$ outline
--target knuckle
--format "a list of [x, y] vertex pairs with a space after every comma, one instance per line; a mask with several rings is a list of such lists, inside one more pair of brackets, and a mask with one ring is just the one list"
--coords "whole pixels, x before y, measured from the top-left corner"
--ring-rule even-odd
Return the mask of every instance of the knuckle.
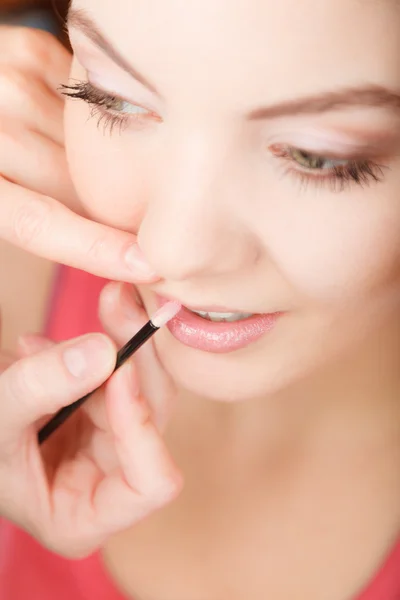
[[[27, 137], [25, 128], [21, 124], [17, 123], [12, 119], [7, 119], [2, 115], [0, 113], [0, 174], [3, 174], [3, 164], [9, 164], [9, 158], [16, 155], [21, 150], [23, 146], [26, 147], [26, 139]], [[4, 176], [8, 176], [6, 172]]]
[[160, 507], [164, 505], [170, 501], [176, 496], [178, 492], [178, 488], [175, 482], [168, 479], [166, 479], [156, 482], [146, 491], [146, 495], [147, 501], [151, 506], [152, 508], [156, 508]]
[[88, 255], [92, 261], [97, 261], [103, 260], [108, 255], [109, 241], [106, 236], [100, 236], [94, 240], [89, 243], [88, 250]]
[[51, 49], [51, 45], [55, 39], [53, 35], [45, 31], [31, 28], [16, 28], [14, 38], [14, 40], [16, 51], [21, 59], [25, 61], [28, 65], [34, 62], [47, 62], [49, 55], [49, 50]]
[[32, 398], [39, 400], [45, 396], [46, 390], [44, 385], [39, 376], [36, 368], [34, 364], [31, 360], [23, 360], [16, 364], [9, 382], [9, 389], [12, 398], [17, 398], [21, 403], [25, 401], [31, 402]]
[[50, 215], [50, 204], [42, 200], [33, 199], [17, 208], [14, 215], [13, 230], [17, 243], [26, 248], [32, 247], [39, 238], [49, 229]]
[[23, 104], [25, 108], [31, 107], [34, 103], [32, 95], [32, 81], [27, 74], [20, 69], [9, 65], [0, 65], [0, 87], [3, 97], [5, 97], [8, 103], [14, 103]]
[[19, 68], [10, 64], [0, 64], [0, 80], [2, 87], [7, 86], [11, 89], [15, 88], [16, 90], [29, 88], [27, 75]]
[[54, 530], [41, 524], [36, 527], [34, 531], [30, 531], [31, 535], [38, 540], [41, 545], [46, 548], [52, 552], [57, 554], [63, 557], [68, 559], [73, 557], [68, 555], [68, 548], [60, 537]]
[[93, 545], [76, 531], [70, 529], [66, 531], [64, 526], [53, 522], [50, 522], [45, 524], [41, 523], [36, 526], [36, 530], [32, 532], [33, 536], [39, 540], [40, 544], [55, 553], [68, 560], [75, 560], [85, 558], [89, 553], [93, 552]]
[[49, 526], [46, 524], [36, 524], [35, 528], [31, 533], [40, 543], [41, 545], [54, 552], [66, 558], [67, 550], [61, 536], [59, 535], [54, 526]]

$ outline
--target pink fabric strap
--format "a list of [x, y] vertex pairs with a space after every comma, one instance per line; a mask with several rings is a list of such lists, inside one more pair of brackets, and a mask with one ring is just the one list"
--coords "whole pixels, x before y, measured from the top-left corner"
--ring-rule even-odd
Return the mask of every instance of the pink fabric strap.
[[52, 295], [49, 304], [48, 316], [45, 331], [47, 335], [56, 341], [68, 339], [91, 332], [103, 331], [98, 315], [98, 303], [100, 292], [108, 281], [91, 275], [86, 272], [61, 266], [57, 273]]

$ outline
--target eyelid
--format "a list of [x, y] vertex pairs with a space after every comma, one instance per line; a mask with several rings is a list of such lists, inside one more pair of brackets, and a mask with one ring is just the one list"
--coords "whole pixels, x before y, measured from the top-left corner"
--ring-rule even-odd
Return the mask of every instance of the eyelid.
[[[152, 118], [161, 122], [162, 118], [158, 113], [136, 101], [129, 100], [122, 96], [112, 91], [106, 89], [102, 86], [90, 80], [90, 76], [87, 74], [87, 81], [94, 91], [101, 93], [106, 98], [119, 100], [126, 103], [139, 108], [146, 112], [148, 116]], [[133, 113], [125, 112], [120, 112], [121, 115], [124, 115], [128, 116]], [[111, 113], [113, 109], [109, 109]], [[146, 116], [144, 112], [142, 116]]]
[[396, 129], [390, 130], [386, 128], [378, 130], [366, 127], [364, 130], [346, 131], [330, 128], [326, 129], [311, 127], [306, 130], [302, 127], [297, 130], [290, 127], [282, 130], [269, 137], [268, 147], [283, 145], [302, 149], [310, 153], [335, 158], [371, 159], [382, 158], [386, 159], [400, 152], [400, 131]]
[[116, 92], [111, 89], [108, 89], [98, 83], [95, 83], [91, 78], [89, 74], [87, 74], [87, 82], [94, 90], [99, 92], [110, 98], [110, 99], [115, 98], [119, 100], [135, 106], [139, 106], [141, 108], [150, 112], [150, 110], [139, 103], [128, 99]]
[[[117, 67], [113, 63], [102, 60], [95, 54], [90, 54], [88, 51], [78, 46], [74, 48], [74, 58], [80, 67], [84, 72], [88, 81], [95, 87], [107, 93], [111, 93], [127, 102], [140, 105], [155, 113], [160, 112], [160, 106], [154, 102], [154, 97], [139, 81], [127, 75], [124, 71], [120, 73], [116, 71]], [[140, 100], [137, 103], [136, 99]]]
[[289, 149], [293, 148], [300, 150], [317, 157], [321, 157], [332, 160], [351, 160], [355, 161], [359, 160], [378, 159], [386, 157], [391, 153], [388, 152], [382, 152], [382, 148], [371, 146], [349, 146], [346, 150], [343, 148], [339, 151], [335, 151], [330, 148], [319, 147], [318, 149], [314, 147], [310, 148], [308, 145], [296, 143], [291, 144], [283, 143], [276, 143], [268, 145], [268, 149], [275, 155], [283, 154]]

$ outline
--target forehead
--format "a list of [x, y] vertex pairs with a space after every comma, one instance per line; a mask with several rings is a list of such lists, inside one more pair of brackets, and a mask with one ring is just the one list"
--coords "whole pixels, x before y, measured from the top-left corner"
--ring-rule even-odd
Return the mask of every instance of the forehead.
[[101, 30], [127, 59], [132, 61], [156, 83], [157, 87], [166, 91], [179, 84], [182, 91], [187, 83], [200, 92], [209, 86], [216, 90], [222, 80], [230, 87], [231, 93], [244, 95], [247, 88], [253, 93], [269, 91], [271, 101], [287, 95], [286, 89], [302, 94], [337, 83], [344, 86], [372, 82], [378, 84], [398, 86], [400, 81], [400, 13], [398, 0], [132, 0], [74, 0], [73, 7], [85, 9]]

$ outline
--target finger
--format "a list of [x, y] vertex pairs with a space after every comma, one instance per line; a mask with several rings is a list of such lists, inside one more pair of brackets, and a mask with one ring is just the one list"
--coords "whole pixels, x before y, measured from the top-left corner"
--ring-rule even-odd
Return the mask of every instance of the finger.
[[[114, 282], [107, 285], [102, 291], [99, 303], [99, 315], [104, 329], [117, 343], [121, 347], [150, 319], [144, 309], [139, 306], [135, 297], [134, 286]], [[140, 379], [140, 388], [142, 393], [150, 403], [156, 425], [162, 430], [165, 426], [172, 407], [172, 402], [176, 392], [173, 382], [160, 363], [152, 341], [148, 341], [134, 356]]]
[[56, 346], [14, 363], [0, 378], [0, 421], [4, 427], [4, 431], [12, 439], [26, 427], [37, 421], [43, 416], [54, 413], [62, 407], [68, 405], [101, 385], [110, 375], [114, 367], [116, 358], [115, 347], [109, 338], [101, 334], [91, 334]]
[[[135, 288], [121, 282], [109, 282], [102, 290], [99, 299], [99, 317], [104, 329], [116, 342], [119, 347], [121, 347], [148, 322], [149, 317], [143, 307], [139, 306], [138, 302], [134, 300]], [[143, 349], [143, 346], [135, 355], [135, 359]], [[131, 294], [132, 299], [128, 298]]]
[[4, 117], [22, 121], [24, 125], [42, 133], [57, 143], [62, 145], [64, 141], [63, 115], [64, 109], [64, 103], [62, 99], [50, 93], [43, 79], [37, 78], [31, 73], [18, 70], [8, 65], [0, 65], [0, 112]]
[[37, 77], [42, 77], [53, 93], [59, 94], [58, 89], [61, 83], [65, 83], [68, 79], [72, 56], [52, 34], [44, 31], [28, 28], [2, 25], [0, 29], [0, 64], [9, 64], [20, 68], [24, 68]]
[[136, 281], [153, 281], [158, 279], [150, 267], [146, 265], [137, 244], [135, 236], [89, 220], [79, 216], [52, 198], [25, 189], [0, 177], [0, 237], [28, 251], [53, 261], [81, 269], [102, 277], [115, 280]]
[[[93, 497], [94, 507], [108, 519], [107, 527], [115, 531], [129, 526], [159, 507], [172, 500], [179, 492], [182, 486], [182, 477], [167, 451], [165, 445], [150, 418], [148, 408], [137, 394], [136, 376], [132, 363], [128, 363], [113, 375], [106, 389], [105, 397], [108, 417], [120, 466], [119, 470], [105, 478], [99, 485]], [[114, 505], [118, 502], [118, 510], [110, 510], [110, 506]]]
[[[73, 184], [70, 175], [64, 148], [50, 139], [37, 132], [27, 129], [23, 124], [12, 121], [0, 119], [0, 171], [6, 179], [32, 191], [56, 198], [61, 202], [78, 204], [79, 201]], [[46, 174], [42, 174], [44, 165], [46, 165]]]
[[39, 334], [24, 334], [18, 338], [17, 343], [17, 353], [19, 358], [27, 357], [38, 352], [46, 350], [54, 347], [55, 343], [51, 340]]
[[[120, 298], [123, 285], [117, 282], [111, 282], [105, 286], [100, 294], [99, 303], [99, 315], [103, 329], [116, 343], [118, 348], [121, 348], [148, 320], [145, 314], [138, 315], [136, 312], [132, 320], [132, 315], [121, 315], [120, 304]], [[94, 425], [103, 432], [109, 430], [108, 418], [105, 404], [96, 394], [81, 408], [88, 416]], [[135, 355], [135, 359], [142, 350], [142, 347]], [[149, 399], [147, 395], [143, 392], [143, 387], [141, 384], [141, 388], [144, 396]]]

